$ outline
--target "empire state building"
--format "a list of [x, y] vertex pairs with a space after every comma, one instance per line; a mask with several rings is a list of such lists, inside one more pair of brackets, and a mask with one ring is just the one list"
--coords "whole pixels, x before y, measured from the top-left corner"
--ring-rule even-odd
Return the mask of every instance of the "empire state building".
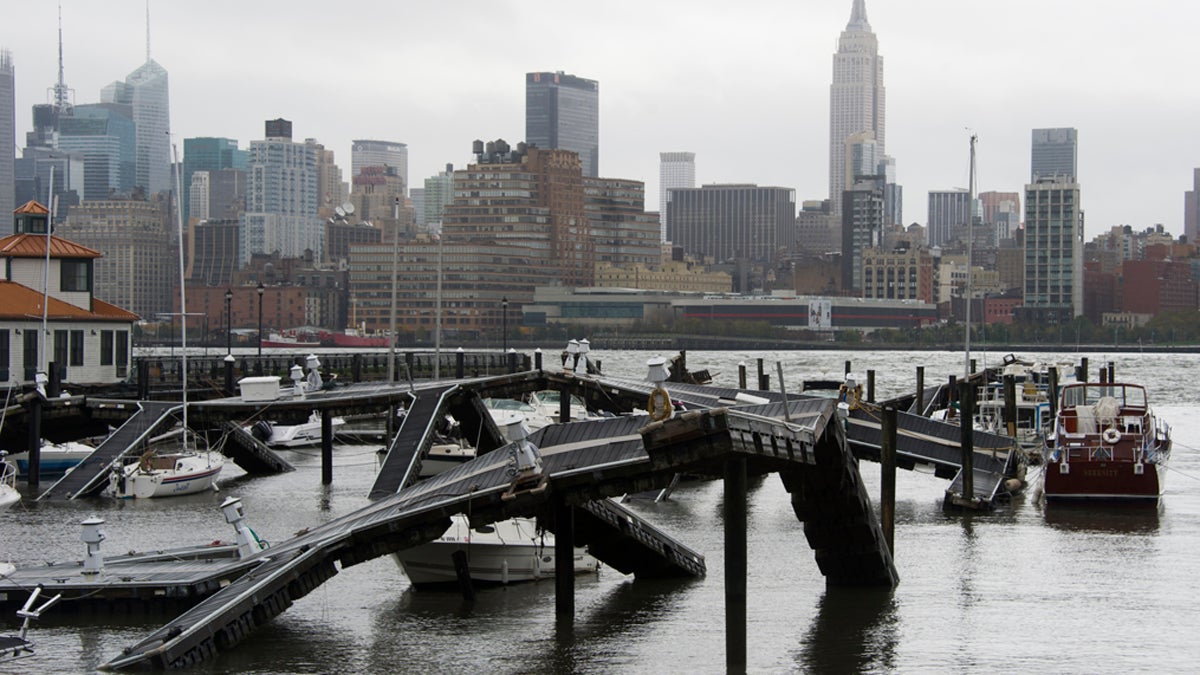
[[864, 0], [854, 0], [850, 19], [838, 42], [838, 49], [833, 58], [833, 76], [830, 92], [830, 206], [833, 214], [841, 214], [842, 192], [853, 183], [853, 176], [847, 176], [847, 152], [846, 141], [852, 136], [867, 138], [873, 136], [877, 156], [882, 157], [885, 151], [885, 89], [883, 83], [883, 58], [878, 53], [878, 41], [868, 22]]

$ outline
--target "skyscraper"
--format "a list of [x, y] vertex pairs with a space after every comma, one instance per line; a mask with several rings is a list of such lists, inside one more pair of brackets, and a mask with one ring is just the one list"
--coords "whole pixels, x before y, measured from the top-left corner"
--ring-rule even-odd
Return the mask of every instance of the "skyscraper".
[[595, 177], [599, 175], [598, 125], [599, 121], [598, 82], [559, 72], [526, 73], [526, 141], [529, 145], [545, 149], [564, 149], [576, 152], [581, 159], [584, 176]]
[[255, 253], [272, 253], [278, 251], [283, 257], [301, 257], [306, 249], [311, 249], [318, 258], [322, 253], [323, 224], [317, 212], [320, 198], [318, 168], [318, 145], [314, 143], [295, 143], [291, 137], [291, 121], [278, 119], [266, 122], [266, 140], [250, 142], [250, 160], [247, 175], [247, 200], [241, 248], [243, 265]]
[[1057, 174], [1059, 178], [1044, 176], [1025, 186], [1025, 278], [1023, 306], [1017, 309], [1017, 318], [1023, 322], [1045, 324], [1064, 324], [1083, 314], [1083, 213], [1080, 207], [1080, 185]]
[[351, 183], [359, 175], [364, 167], [389, 167], [394, 169], [393, 175], [399, 176], [402, 180], [406, 194], [409, 188], [408, 169], [408, 152], [407, 145], [399, 142], [372, 140], [354, 140], [351, 149]]
[[715, 184], [694, 188], [672, 189], [669, 197], [671, 206], [668, 212], [667, 235], [669, 240], [699, 259], [710, 259], [720, 263], [738, 259], [762, 264], [776, 262], [780, 251], [790, 251], [794, 243], [796, 211], [795, 191], [789, 188], [760, 186], [749, 184]]
[[136, 184], [136, 126], [129, 106], [111, 103], [76, 105], [70, 113], [58, 118], [58, 149], [82, 157], [83, 163], [82, 198], [86, 200], [108, 199], [111, 193], [129, 196]]
[[1031, 183], [1037, 183], [1040, 178], [1056, 177], [1063, 183], [1078, 182], [1077, 163], [1077, 130], [1073, 128], [1046, 128], [1032, 130], [1031, 167]]
[[967, 190], [959, 188], [945, 191], [929, 191], [928, 196], [927, 223], [928, 241], [929, 246], [944, 246], [953, 239], [955, 229], [967, 225], [971, 214], [970, 195]]
[[11, 54], [7, 49], [0, 49], [0, 237], [12, 233], [12, 213], [14, 209], [14, 193], [15, 177], [14, 173], [15, 151], [15, 101], [14, 72]]
[[453, 164], [447, 164], [445, 170], [435, 175], [424, 179], [423, 219], [427, 225], [437, 225], [439, 230], [442, 222], [445, 207], [453, 202], [454, 196], [453, 184], [454, 180], [454, 171]]
[[842, 291], [857, 296], [862, 295], [864, 280], [863, 268], [864, 250], [880, 246], [884, 221], [884, 179], [879, 176], [867, 177], [863, 176], [843, 192], [842, 219]]
[[169, 104], [167, 72], [147, 55], [147, 61], [127, 76], [124, 82], [114, 82], [102, 89], [101, 98], [104, 103], [117, 103], [131, 106], [136, 136], [136, 175], [135, 184], [146, 189], [148, 194], [171, 190], [171, 156], [169, 136]]
[[885, 90], [883, 82], [883, 58], [878, 53], [878, 41], [867, 20], [865, 0], [854, 0], [850, 19], [838, 42], [838, 49], [833, 58], [833, 78], [830, 91], [830, 123], [829, 156], [830, 202], [836, 217], [840, 212], [842, 202], [841, 193], [848, 185], [846, 177], [846, 141], [853, 135], [865, 132], [873, 134], [878, 156], [882, 158], [885, 153]]
[[[243, 171], [247, 170], [249, 153], [239, 149], [235, 139], [212, 137], [196, 137], [183, 140], [183, 166], [182, 185], [186, 195], [193, 183], [193, 175], [199, 171], [209, 172], [211, 177], [213, 173], [227, 169], [235, 169]], [[189, 199], [183, 200], [185, 222], [189, 222], [192, 213]], [[216, 217], [210, 213], [205, 217]]]
[[660, 157], [659, 208], [661, 241], [666, 242], [666, 230], [669, 190], [673, 188], [695, 188], [695, 154], [691, 152], [661, 152]]

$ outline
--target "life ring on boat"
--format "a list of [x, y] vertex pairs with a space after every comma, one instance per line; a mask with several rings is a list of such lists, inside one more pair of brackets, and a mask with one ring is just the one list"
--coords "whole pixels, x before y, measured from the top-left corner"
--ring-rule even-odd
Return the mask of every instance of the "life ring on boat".
[[647, 411], [653, 421], [661, 421], [669, 418], [673, 410], [669, 394], [665, 388], [657, 387], [650, 394], [647, 405]]
[[1107, 427], [1102, 433], [1102, 437], [1103, 441], [1111, 445], [1115, 444], [1121, 439], [1121, 434], [1119, 430], [1114, 427]]

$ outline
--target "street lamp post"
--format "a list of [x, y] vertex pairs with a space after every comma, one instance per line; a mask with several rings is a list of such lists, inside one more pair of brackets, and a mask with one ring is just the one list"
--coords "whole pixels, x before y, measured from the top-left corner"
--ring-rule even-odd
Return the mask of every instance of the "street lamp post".
[[263, 303], [264, 287], [262, 282], [260, 281], [257, 287], [258, 301], [258, 352], [259, 366], [261, 369], [261, 361], [263, 341], [262, 333], [263, 329]]
[[231, 347], [232, 343], [231, 332], [231, 304], [233, 296], [231, 289], [227, 289], [224, 295], [227, 324], [227, 355], [231, 355]]
[[508, 301], [506, 296], [502, 298], [502, 351], [507, 355], [507, 317]]

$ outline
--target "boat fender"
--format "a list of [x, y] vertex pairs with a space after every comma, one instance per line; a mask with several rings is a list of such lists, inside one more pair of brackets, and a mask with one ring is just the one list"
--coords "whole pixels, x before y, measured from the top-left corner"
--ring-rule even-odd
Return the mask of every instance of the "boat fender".
[[1105, 442], [1111, 445], [1115, 444], [1121, 439], [1121, 434], [1119, 430], [1114, 427], [1108, 427], [1102, 432], [1102, 437]]
[[667, 420], [670, 417], [673, 410], [669, 394], [665, 388], [661, 387], [656, 387], [650, 394], [647, 405], [647, 410], [652, 420], [657, 421]]

